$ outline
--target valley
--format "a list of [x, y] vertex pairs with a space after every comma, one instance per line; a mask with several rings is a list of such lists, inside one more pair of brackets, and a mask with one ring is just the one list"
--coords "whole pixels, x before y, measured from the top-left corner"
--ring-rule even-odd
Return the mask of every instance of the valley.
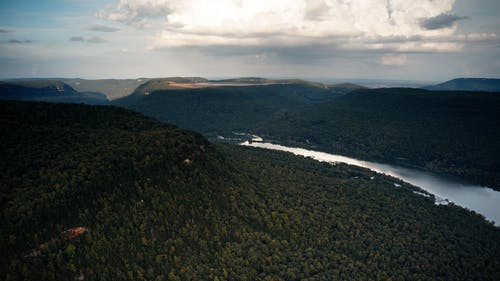
[[[408, 184], [361, 168], [341, 164], [333, 165], [279, 152], [209, 142], [200, 134], [180, 129], [128, 110], [109, 106], [1, 101], [0, 105], [1, 153], [4, 157], [1, 163], [1, 248], [6, 249], [0, 261], [2, 280], [118, 279], [123, 280], [159, 279], [182, 280], [196, 279], [285, 280], [367, 279], [374, 275], [386, 279], [405, 276], [413, 280], [439, 280], [496, 279], [499, 275], [500, 230], [481, 216], [454, 205], [435, 205], [431, 198], [414, 194], [422, 190]], [[71, 229], [82, 229], [82, 235], [56, 239]]]
[[[487, 221], [494, 222], [498, 227], [500, 220], [500, 207], [497, 202], [500, 202], [500, 192], [486, 187], [479, 186], [464, 182], [415, 169], [410, 168], [364, 161], [339, 155], [330, 154], [313, 150], [286, 146], [263, 142], [262, 138], [254, 136], [251, 142], [249, 141], [242, 142], [241, 145], [288, 152], [305, 157], [310, 157], [315, 160], [334, 164], [343, 163], [369, 169], [378, 173], [390, 176], [411, 184], [424, 190], [429, 193], [413, 191], [416, 194], [428, 197], [433, 196], [435, 204], [447, 204], [452, 203], [467, 209], [472, 210], [484, 216]], [[394, 183], [395, 188], [401, 188], [400, 184]], [[369, 177], [373, 180], [376, 177]]]
[[239, 0], [169, 0], [43, 1], [0, 1], [0, 281], [369, 281], [500, 281], [500, 20], [500, 0], [391, 1], [343, 0], [287, 0], [265, 1]]
[[163, 121], [176, 124], [184, 128], [197, 131], [214, 140], [219, 136], [231, 138], [233, 132], [244, 132], [261, 136], [276, 143], [320, 150], [325, 152], [341, 154], [367, 160], [420, 168], [432, 172], [460, 178], [498, 190], [500, 182], [498, 171], [500, 164], [499, 143], [500, 133], [500, 97], [497, 93], [448, 91], [444, 92], [405, 88], [359, 89], [317, 87], [308, 83], [270, 85], [156, 90], [145, 95], [140, 88], [130, 96], [114, 101], [114, 104], [135, 110]]

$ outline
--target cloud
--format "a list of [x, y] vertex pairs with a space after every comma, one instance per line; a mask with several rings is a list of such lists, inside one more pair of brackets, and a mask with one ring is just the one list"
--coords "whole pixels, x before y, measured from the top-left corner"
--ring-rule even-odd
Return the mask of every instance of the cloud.
[[175, 5], [171, 2], [181, 2], [177, 0], [170, 1], [164, 0], [121, 0], [117, 6], [110, 6], [102, 11], [98, 12], [97, 15], [100, 18], [113, 21], [118, 21], [128, 23], [133, 23], [153, 18], [166, 17], [170, 10], [170, 6]]
[[89, 38], [88, 37], [87, 42], [92, 43], [104, 43], [108, 41], [103, 38], [98, 36], [94, 36]]
[[74, 36], [72, 37], [71, 38], [70, 36], [69, 41], [76, 42], [84, 42], [85, 40], [86, 39], [80, 36]]
[[264, 52], [288, 55], [303, 50], [311, 53], [301, 55], [315, 57], [319, 54], [326, 56], [337, 56], [341, 53], [363, 52], [382, 53], [402, 53], [455, 52], [462, 49], [465, 42], [476, 42], [466, 35], [457, 35], [455, 22], [464, 18], [451, 14], [456, 0], [374, 0], [370, 1], [362, 0], [339, 1], [333, 0], [278, 0], [274, 1], [252, 0], [121, 0], [115, 6], [109, 6], [97, 14], [100, 18], [137, 26], [153, 22], [158, 30], [146, 43], [149, 50], [169, 50], [187, 48], [193, 48], [210, 53], [217, 53], [223, 50], [230, 54], [255, 54]]
[[8, 33], [9, 31], [5, 29], [0, 29], [0, 33]]
[[34, 41], [32, 40], [23, 40], [11, 39], [13, 40], [9, 40], [8, 43], [17, 44], [34, 43]]
[[456, 21], [466, 19], [468, 18], [447, 13], [443, 13], [436, 16], [428, 18], [422, 19], [420, 22], [420, 26], [425, 29], [428, 30], [434, 30], [453, 27], [456, 22]]
[[103, 32], [115, 32], [120, 30], [120, 29], [103, 25], [94, 25], [90, 27], [89, 30]]
[[387, 54], [380, 57], [379, 61], [382, 65], [391, 66], [405, 66], [408, 64], [408, 60], [406, 55], [404, 54]]
[[79, 36], [74, 36], [69, 38], [69, 41], [74, 42], [79, 42], [96, 43], [103, 43], [108, 42], [107, 40], [103, 38], [98, 36], [94, 36], [86, 39], [86, 38]]

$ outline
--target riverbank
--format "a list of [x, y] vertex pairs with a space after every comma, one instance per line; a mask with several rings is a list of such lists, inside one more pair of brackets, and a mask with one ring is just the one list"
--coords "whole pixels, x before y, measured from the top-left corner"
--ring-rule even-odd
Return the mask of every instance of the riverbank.
[[334, 163], [344, 163], [361, 167], [366, 168], [378, 173], [394, 177], [418, 187], [433, 195], [436, 204], [440, 204], [450, 202], [462, 207], [476, 212], [484, 216], [486, 220], [493, 222], [497, 226], [499, 226], [500, 218], [500, 192], [494, 190], [490, 188], [470, 184], [463, 182], [452, 180], [445, 176], [441, 176], [431, 173], [411, 168], [366, 161], [339, 155], [295, 147], [291, 147], [270, 143], [254, 141], [250, 143], [246, 141], [239, 144], [241, 145], [289, 152], [299, 156], [310, 157], [318, 161]]

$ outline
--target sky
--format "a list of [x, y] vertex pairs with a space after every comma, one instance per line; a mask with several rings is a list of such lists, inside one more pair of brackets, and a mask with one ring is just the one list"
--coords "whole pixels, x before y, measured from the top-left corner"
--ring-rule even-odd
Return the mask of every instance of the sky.
[[218, 0], [20, 0], [12, 1], [0, 0], [0, 78], [37, 77], [122, 78], [185, 76], [198, 76], [214, 78], [253, 76], [277, 78], [334, 79], [381, 79], [441, 81], [457, 77], [481, 77], [500, 78], [500, 0]]

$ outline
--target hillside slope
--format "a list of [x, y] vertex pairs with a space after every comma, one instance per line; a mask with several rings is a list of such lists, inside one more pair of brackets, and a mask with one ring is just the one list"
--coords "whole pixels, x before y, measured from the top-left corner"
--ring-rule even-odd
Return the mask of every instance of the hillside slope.
[[496, 280], [500, 275], [500, 230], [473, 213], [454, 206], [436, 206], [428, 198], [414, 194], [414, 188], [400, 182], [401, 188], [394, 188], [395, 180], [353, 167], [327, 164], [282, 153], [225, 145], [213, 146], [197, 133], [188, 132], [120, 108], [47, 103], [0, 102], [1, 177], [0, 262], [0, 279], [5, 280], [296, 280], [396, 279], [403, 277], [408, 280]]
[[[340, 94], [335, 91], [305, 84], [272, 84], [270, 85], [244, 86], [215, 87], [192, 89], [174, 89], [153, 91], [144, 96], [139, 88], [134, 95], [127, 97], [128, 108], [138, 111], [166, 122], [172, 123], [184, 128], [195, 130], [209, 135], [229, 134], [233, 131], [245, 131], [252, 126], [280, 114], [287, 109], [333, 100]], [[124, 99], [113, 102], [118, 105], [124, 105]]]
[[153, 92], [148, 95], [136, 96], [134, 101], [130, 100], [129, 108], [160, 120], [198, 131], [211, 138], [219, 136], [231, 137], [233, 132], [247, 132], [259, 135], [269, 140], [298, 146], [313, 147], [323, 151], [343, 154], [369, 160], [420, 167], [430, 171], [455, 176], [500, 190], [500, 130], [500, 96], [493, 93], [478, 92], [434, 91], [404, 88], [366, 89], [356, 90], [349, 93], [300, 84], [277, 84], [240, 87], [217, 87], [200, 89], [166, 90]]
[[131, 94], [136, 88], [147, 81], [149, 79], [143, 78], [137, 79], [99, 79], [95, 80], [87, 79], [62, 79], [61, 81], [69, 85], [73, 88], [80, 92], [96, 92], [105, 94], [108, 99], [111, 100], [117, 99]]
[[427, 86], [423, 88], [430, 90], [443, 91], [473, 91], [496, 92], [500, 92], [500, 79], [476, 78], [457, 78], [444, 82], [440, 84]]
[[419, 166], [431, 171], [457, 176], [494, 188], [500, 189], [500, 106], [500, 96], [493, 93], [469, 92], [434, 92], [422, 90], [389, 88], [391, 89], [364, 90], [353, 92], [338, 98], [335, 102], [325, 103], [286, 112], [281, 118], [270, 120], [261, 126], [252, 128], [255, 133], [273, 140], [301, 146], [315, 146], [319, 150], [355, 156], [360, 158], [384, 162]]
[[109, 102], [104, 94], [93, 92], [78, 92], [70, 86], [58, 80], [21, 80], [23, 81], [4, 82], [0, 82], [0, 100], [14, 100], [37, 101], [54, 102], [75, 103], [98, 104], [106, 104]]

